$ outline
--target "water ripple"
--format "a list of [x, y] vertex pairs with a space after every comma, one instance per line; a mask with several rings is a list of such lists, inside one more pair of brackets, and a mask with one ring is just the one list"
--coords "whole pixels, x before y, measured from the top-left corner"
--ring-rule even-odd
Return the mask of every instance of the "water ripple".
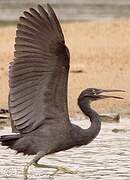
[[[92, 180], [108, 180], [112, 179], [121, 180], [130, 180], [130, 145], [129, 141], [130, 137], [130, 128], [129, 124], [130, 120], [128, 119], [121, 119], [120, 123], [102, 123], [102, 129], [99, 135], [92, 143], [87, 146], [83, 146], [78, 148], [74, 148], [67, 151], [57, 153], [46, 157], [41, 159], [40, 162], [50, 164], [62, 165], [78, 171], [78, 174], [65, 174], [59, 173], [55, 176], [54, 180], [70, 180], [73, 178], [76, 180], [85, 180], [83, 179]], [[10, 180], [23, 180], [23, 167], [26, 163], [32, 159], [32, 156], [23, 156], [22, 154], [16, 155], [13, 150], [7, 149], [4, 147], [0, 146], [0, 179], [3, 180], [9, 179]], [[43, 169], [39, 168], [31, 167], [29, 171], [29, 180], [47, 180], [53, 171], [54, 170], [48, 169]], [[124, 129], [128, 130], [126, 132], [122, 132], [115, 133], [111, 131], [115, 128]], [[73, 121], [77, 123], [75, 124], [81, 125], [86, 127], [86, 120], [81, 121]], [[0, 134], [5, 134], [11, 129], [7, 128], [1, 131]]]

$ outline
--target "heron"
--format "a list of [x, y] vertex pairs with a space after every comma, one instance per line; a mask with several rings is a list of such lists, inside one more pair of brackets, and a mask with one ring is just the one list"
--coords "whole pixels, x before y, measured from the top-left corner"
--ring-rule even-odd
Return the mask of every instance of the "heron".
[[121, 92], [124, 90], [108, 90], [93, 88], [88, 88], [82, 91], [79, 96], [77, 101], [80, 108], [83, 113], [90, 118], [91, 124], [89, 128], [84, 129], [72, 123], [69, 118], [67, 97], [68, 77], [70, 61], [70, 56], [69, 49], [67, 48], [61, 26], [53, 9], [48, 3], [47, 5], [47, 9], [40, 5], [37, 6], [37, 9], [31, 8], [23, 13], [24, 15], [20, 17], [17, 26], [15, 44], [14, 60], [10, 63], [9, 72], [9, 86], [10, 90], [9, 95], [9, 108], [12, 131], [14, 133], [0, 136], [0, 141], [2, 146], [7, 146], [18, 153], [22, 153], [25, 155], [35, 155], [33, 159], [24, 167], [24, 179], [27, 179], [28, 170], [31, 165], [35, 165], [36, 167], [53, 168], [57, 171], [61, 170], [67, 173], [72, 173], [72, 171], [64, 167], [52, 165], [40, 164], [37, 162], [44, 156], [61, 151], [67, 150], [71, 148], [86, 145], [96, 138], [101, 128], [101, 122], [98, 113], [91, 108], [91, 102], [101, 99], [112, 98], [123, 99], [119, 96], [107, 95], [103, 93], [112, 92]]

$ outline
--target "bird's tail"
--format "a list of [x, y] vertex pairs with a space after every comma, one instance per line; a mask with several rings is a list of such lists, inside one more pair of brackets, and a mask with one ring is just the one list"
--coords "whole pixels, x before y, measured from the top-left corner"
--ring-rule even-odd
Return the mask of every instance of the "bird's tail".
[[22, 136], [19, 134], [12, 134], [10, 135], [4, 135], [0, 136], [0, 141], [2, 146], [7, 146], [11, 148], [12, 148], [12, 147], [16, 141], [17, 140]]

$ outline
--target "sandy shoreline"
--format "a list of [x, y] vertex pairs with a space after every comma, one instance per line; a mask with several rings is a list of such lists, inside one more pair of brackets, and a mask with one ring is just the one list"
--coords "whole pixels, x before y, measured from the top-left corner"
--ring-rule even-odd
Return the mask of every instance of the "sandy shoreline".
[[[111, 112], [130, 112], [130, 19], [126, 19], [122, 20], [100, 21], [73, 23], [66, 23], [62, 24], [65, 36], [67, 46], [69, 47], [71, 55], [71, 65], [69, 77], [69, 111], [71, 116], [76, 116], [77, 112], [80, 112], [77, 103], [77, 97], [81, 90], [85, 88], [91, 87], [102, 88], [112, 88], [123, 89], [127, 91], [124, 96], [126, 98], [123, 100], [108, 100], [96, 102], [94, 105], [98, 112], [102, 113]], [[9, 62], [13, 59], [13, 49], [15, 34], [16, 26], [6, 26], [4, 27], [0, 27], [0, 107], [7, 107], [8, 95], [8, 66]], [[80, 73], [75, 73], [71, 71], [78, 71], [76, 70], [83, 71]]]

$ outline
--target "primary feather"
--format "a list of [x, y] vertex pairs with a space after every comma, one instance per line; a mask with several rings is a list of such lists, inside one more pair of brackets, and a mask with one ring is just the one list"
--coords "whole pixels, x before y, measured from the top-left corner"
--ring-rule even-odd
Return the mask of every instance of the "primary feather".
[[50, 5], [47, 5], [48, 11], [47, 13], [42, 6], [38, 5], [38, 11], [30, 7], [30, 12], [24, 12], [24, 17], [20, 17], [19, 22], [17, 27], [15, 43], [15, 58], [10, 66], [9, 79], [10, 88], [9, 103], [10, 111], [12, 122], [12, 128], [22, 133], [28, 133], [36, 129], [43, 124], [48, 124], [53, 122], [58, 123], [61, 116], [65, 117], [60, 120], [68, 124], [69, 120], [67, 102], [67, 86], [69, 66], [69, 53], [68, 49], [65, 44], [63, 34], [60, 25], [54, 12]]

